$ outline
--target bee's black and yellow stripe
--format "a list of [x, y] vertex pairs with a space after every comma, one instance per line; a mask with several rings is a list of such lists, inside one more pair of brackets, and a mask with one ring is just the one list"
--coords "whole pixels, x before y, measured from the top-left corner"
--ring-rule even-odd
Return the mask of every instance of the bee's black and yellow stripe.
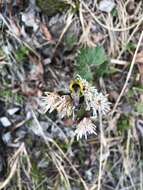
[[77, 92], [78, 92], [80, 97], [81, 96], [83, 95], [83, 85], [81, 81], [79, 80], [72, 80], [70, 84], [70, 90], [71, 94]]
[[70, 84], [70, 93], [72, 98], [75, 105], [76, 106], [80, 106], [78, 105], [82, 102], [83, 96], [83, 87], [84, 89], [82, 82], [79, 80], [72, 80]]

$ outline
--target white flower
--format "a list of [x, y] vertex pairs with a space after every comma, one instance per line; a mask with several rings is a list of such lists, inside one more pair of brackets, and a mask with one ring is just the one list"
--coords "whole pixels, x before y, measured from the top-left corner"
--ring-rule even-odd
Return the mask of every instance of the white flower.
[[50, 113], [55, 110], [57, 110], [58, 113], [61, 118], [66, 117], [64, 116], [68, 116], [68, 117], [72, 115], [73, 111], [73, 103], [71, 97], [68, 95], [59, 96], [57, 93], [51, 92], [46, 92], [45, 95], [47, 96], [44, 96], [40, 97], [40, 99], [39, 103], [40, 109], [39, 111], [43, 113], [46, 113], [48, 111]]
[[61, 98], [57, 93], [51, 92], [45, 92], [45, 95], [47, 96], [44, 96], [40, 97], [39, 102], [40, 109], [39, 111], [43, 113], [46, 113], [48, 110], [49, 112], [50, 113], [57, 108], [57, 107], [60, 103]]
[[92, 110], [93, 114], [92, 112], [92, 118], [96, 119], [97, 117], [97, 112], [101, 112], [103, 115], [107, 114], [110, 110], [110, 104], [112, 104], [108, 101], [107, 96], [108, 95], [103, 95], [103, 94], [98, 92], [96, 88], [92, 86], [84, 79], [83, 79], [78, 75], [76, 76], [77, 80], [81, 81], [81, 82], [83, 86], [83, 93], [85, 101], [86, 107], [85, 109], [88, 111]]
[[56, 109], [60, 117], [62, 118], [66, 116], [68, 116], [68, 117], [72, 115], [73, 111], [73, 103], [71, 97], [68, 95], [63, 95], [62, 97], [61, 95], [61, 100], [59, 102], [58, 107], [57, 105]]
[[77, 140], [78, 140], [84, 136], [85, 138], [86, 139], [87, 139], [87, 135], [94, 134], [96, 134], [96, 126], [95, 126], [90, 118], [86, 118], [86, 117], [82, 119], [77, 126], [77, 129], [75, 131], [75, 135], [77, 136]]
[[102, 113], [100, 114], [106, 115], [110, 110], [110, 104], [112, 104], [108, 101], [107, 96], [108, 95], [104, 95], [101, 93], [99, 93], [94, 99], [93, 103], [96, 109], [100, 112]]
[[88, 88], [84, 91], [84, 95], [86, 107], [86, 110], [90, 111], [91, 109], [93, 112], [93, 114], [96, 119], [97, 116], [97, 109], [95, 108], [94, 101], [93, 101], [97, 96], [98, 94], [97, 89], [96, 89], [93, 87], [89, 86], [89, 88]]
[[[108, 100], [107, 95], [103, 95], [100, 91], [99, 93], [96, 88], [89, 83], [84, 79], [83, 79], [78, 75], [75, 80], [71, 82], [70, 89], [72, 91], [74, 87], [73, 83], [77, 84], [80, 89], [80, 95], [78, 96], [83, 96], [85, 101], [80, 103], [83, 104], [84, 108], [87, 112], [84, 113], [92, 114], [88, 117], [84, 117], [77, 125], [77, 127], [75, 131], [75, 134], [78, 140], [84, 136], [87, 140], [87, 136], [91, 134], [96, 134], [96, 127], [94, 123], [92, 122], [98, 117], [100, 113], [104, 115], [106, 115], [110, 110], [110, 104], [111, 104]], [[72, 96], [68, 95], [63, 95], [61, 96], [54, 92], [47, 92], [46, 91], [45, 96], [40, 97], [39, 105], [40, 105], [42, 114], [47, 112], [48, 111], [50, 113], [55, 110], [56, 110], [60, 118], [64, 118], [65, 116], [70, 117], [70, 116], [74, 116], [75, 107], [74, 106], [74, 100]], [[75, 119], [75, 118], [79, 119], [77, 114], [76, 117], [72, 117]]]

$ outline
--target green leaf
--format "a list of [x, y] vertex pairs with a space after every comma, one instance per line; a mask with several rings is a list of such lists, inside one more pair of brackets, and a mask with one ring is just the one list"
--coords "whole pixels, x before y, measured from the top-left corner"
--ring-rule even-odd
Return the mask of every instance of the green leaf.
[[65, 36], [65, 42], [67, 47], [69, 48], [73, 48], [73, 47], [77, 42], [77, 36], [73, 35], [67, 35], [69, 36]]
[[141, 114], [143, 114], [143, 103], [139, 103], [139, 101], [135, 106], [136, 111]]
[[99, 77], [101, 76], [110, 74], [111, 73], [110, 69], [109, 71], [108, 62], [104, 62], [103, 64], [99, 66], [96, 70], [96, 76]]
[[131, 128], [131, 126], [129, 122], [129, 118], [125, 116], [122, 116], [118, 122], [117, 124], [118, 130], [119, 132], [123, 133], [127, 131], [127, 130]]
[[118, 12], [116, 8], [113, 8], [112, 12], [111, 10], [111, 14], [112, 16], [117, 18], [118, 14]]
[[143, 87], [141, 86], [142, 87], [138, 86], [134, 86], [136, 87], [133, 87], [133, 91], [134, 90], [138, 92], [143, 93]]
[[82, 48], [78, 57], [77, 56], [77, 60], [79, 63], [84, 62], [89, 65], [100, 65], [104, 63], [106, 60], [107, 62], [107, 56], [103, 47], [96, 46], [98, 47], [94, 48]]
[[103, 64], [108, 62], [108, 58], [103, 47], [100, 47], [98, 46], [94, 48], [82, 48], [76, 59], [76, 73], [80, 75], [82, 75], [80, 76], [86, 79], [86, 80], [91, 81], [93, 80], [93, 76], [94, 74], [91, 69], [91, 65], [92, 66], [98, 67], [102, 65], [104, 66], [100, 69], [102, 70], [106, 70], [103, 68], [106, 66]]
[[125, 49], [130, 53], [134, 51], [136, 49], [136, 45], [132, 42], [129, 42], [129, 43], [125, 45]]
[[80, 64], [82, 65], [77, 65], [76, 72], [76, 74], [78, 74], [82, 77], [88, 81], [92, 81], [93, 79], [93, 75], [90, 68], [87, 64]]
[[24, 61], [27, 57], [29, 53], [29, 49], [27, 47], [23, 46], [19, 48], [15, 53], [16, 60], [20, 62], [20, 61]]
[[90, 62], [93, 64], [100, 65], [104, 63], [108, 60], [107, 56], [103, 47], [96, 47], [94, 51], [92, 52], [93, 54], [93, 59], [94, 57], [93, 62]]

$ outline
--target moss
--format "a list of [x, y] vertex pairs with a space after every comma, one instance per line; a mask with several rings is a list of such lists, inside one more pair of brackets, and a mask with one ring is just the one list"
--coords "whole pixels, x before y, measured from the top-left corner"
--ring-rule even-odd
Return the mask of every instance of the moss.
[[1, 90], [0, 93], [0, 97], [2, 98], [7, 102], [11, 102], [12, 98], [13, 100], [13, 101], [19, 104], [23, 104], [24, 100], [24, 97], [23, 96], [16, 93], [14, 93], [9, 89], [4, 89], [6, 90]]
[[[39, 168], [38, 170], [37, 163], [33, 161], [32, 162], [32, 169], [31, 173], [33, 180], [34, 178], [34, 183], [39, 184], [43, 181], [44, 177], [44, 175], [40, 170]], [[41, 188], [42, 190], [42, 187]]]
[[78, 41], [77, 36], [76, 36], [72, 34], [73, 35], [69, 35], [65, 37], [65, 42], [66, 46], [70, 49], [72, 49], [77, 42]]
[[118, 126], [118, 130], [120, 134], [122, 134], [126, 132], [127, 130], [128, 132], [128, 128], [129, 129], [133, 126], [131, 126], [129, 121], [129, 117], [125, 116], [122, 116], [119, 120], [117, 126]]
[[27, 57], [29, 53], [29, 49], [27, 47], [23, 46], [21, 46], [15, 53], [16, 60], [19, 62], [24, 61]]
[[138, 101], [135, 105], [135, 109], [137, 113], [142, 114], [143, 114], [143, 103], [139, 102]]
[[42, 11], [43, 12], [49, 16], [52, 16], [58, 13], [60, 13], [66, 10], [68, 10], [66, 9], [70, 6], [61, 0], [36, 0], [37, 5], [39, 6]]

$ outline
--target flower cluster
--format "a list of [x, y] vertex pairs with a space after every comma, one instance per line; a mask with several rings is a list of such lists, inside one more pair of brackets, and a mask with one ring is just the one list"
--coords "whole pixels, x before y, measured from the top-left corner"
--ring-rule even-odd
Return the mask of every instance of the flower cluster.
[[[110, 102], [108, 102], [107, 95], [103, 95], [101, 92], [99, 93], [96, 88], [92, 86], [84, 79], [82, 79], [78, 74], [75, 79], [75, 84], [81, 84], [79, 85], [80, 91], [81, 92], [84, 99], [85, 111], [89, 112], [91, 113], [90, 117], [85, 116], [84, 118], [80, 120], [76, 127], [75, 134], [77, 137], [77, 139], [81, 138], [84, 136], [86, 139], [88, 134], [96, 134], [96, 130], [95, 132], [96, 127], [93, 121], [98, 118], [98, 114], [106, 115], [110, 110]], [[47, 92], [46, 91], [45, 96], [40, 97], [40, 102], [41, 112], [45, 113], [48, 111], [50, 114], [53, 110], [57, 110], [58, 114], [61, 118], [73, 116], [75, 107], [74, 106], [74, 101], [70, 95], [64, 95], [60, 96], [58, 93], [52, 92]]]
[[71, 99], [69, 95], [65, 95], [61, 96], [56, 93], [52, 92], [45, 92], [45, 96], [40, 97], [40, 101], [39, 103], [40, 107], [39, 111], [42, 113], [46, 113], [48, 111], [50, 113], [55, 110], [57, 110], [57, 111], [59, 115], [59, 117], [64, 118], [65, 116], [69, 116], [68, 117], [72, 115], [73, 111], [73, 104]]
[[95, 134], [96, 136], [96, 126], [95, 126], [90, 118], [84, 117], [79, 123], [77, 126], [77, 127], [75, 131], [75, 135], [77, 136], [77, 140], [78, 140], [84, 136], [85, 138], [86, 139], [87, 139], [87, 135], [90, 134]]
[[96, 119], [97, 117], [97, 112], [99, 112], [104, 115], [106, 115], [110, 110], [110, 103], [107, 98], [107, 95], [104, 95], [100, 92], [99, 94], [96, 88], [92, 86], [84, 79], [82, 79], [78, 74], [77, 79], [77, 80], [81, 81], [81, 82], [83, 86], [83, 93], [85, 100], [86, 106], [86, 110], [90, 111], [91, 109], [92, 111], [92, 116], [90, 116]]

